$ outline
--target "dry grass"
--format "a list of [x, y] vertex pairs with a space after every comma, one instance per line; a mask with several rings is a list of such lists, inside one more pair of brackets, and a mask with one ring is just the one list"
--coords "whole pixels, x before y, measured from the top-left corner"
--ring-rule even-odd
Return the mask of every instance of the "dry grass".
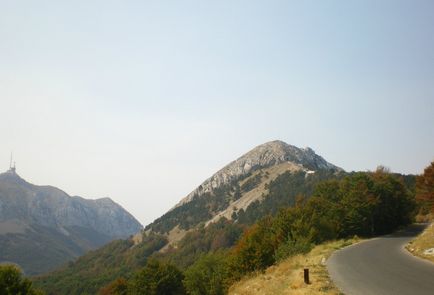
[[[305, 255], [299, 255], [291, 257], [276, 265], [269, 268], [263, 273], [255, 274], [240, 281], [233, 285], [229, 290], [229, 294], [234, 295], [242, 295], [289, 294], [294, 295], [317, 294], [342, 294], [334, 285], [328, 275], [325, 263], [328, 257], [336, 250], [360, 241], [356, 238], [348, 240], [342, 240], [331, 242], [316, 246], [312, 251]], [[310, 285], [305, 285], [303, 277], [303, 268], [309, 268], [310, 272]]]
[[434, 222], [433, 222], [417, 237], [406, 246], [407, 250], [411, 252], [414, 255], [431, 261], [434, 262], [434, 254], [428, 255], [423, 252], [428, 249], [434, 248]]
[[184, 230], [179, 227], [179, 225], [176, 225], [166, 236], [168, 240], [168, 242], [164, 247], [159, 250], [159, 252], [164, 253], [170, 249], [172, 247], [177, 247], [177, 242], [178, 242], [183, 239], [188, 232], [192, 230]]

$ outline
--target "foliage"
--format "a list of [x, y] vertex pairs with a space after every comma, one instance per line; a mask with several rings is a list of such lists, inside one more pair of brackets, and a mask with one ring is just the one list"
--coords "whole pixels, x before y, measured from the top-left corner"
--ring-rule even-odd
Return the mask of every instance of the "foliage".
[[0, 265], [0, 294], [9, 295], [14, 295], [18, 294], [25, 295], [42, 295], [42, 292], [33, 288], [32, 283], [29, 279], [23, 278], [20, 270], [16, 266], [12, 265]]
[[[211, 192], [207, 192], [200, 195], [194, 195], [190, 201], [174, 208], [147, 226], [146, 226], [145, 230], [150, 230], [163, 234], [167, 233], [176, 226], [179, 225], [181, 229], [189, 230], [197, 226], [197, 225], [210, 219], [218, 212], [226, 208], [231, 202], [240, 198], [243, 190], [245, 192], [252, 189], [260, 182], [262, 173], [260, 171], [257, 175], [253, 176], [252, 175], [253, 170], [245, 175], [233, 179], [228, 183], [215, 188]], [[242, 188], [239, 185], [245, 178], [246, 180]]]
[[183, 295], [185, 292], [182, 282], [184, 276], [181, 271], [171, 264], [163, 263], [153, 259], [151, 259], [142, 270], [138, 272], [130, 282], [129, 294], [140, 295], [138, 294], [155, 295]]
[[232, 281], [239, 279], [242, 275], [253, 271], [262, 270], [280, 260], [289, 256], [309, 251], [314, 244], [318, 244], [331, 239], [350, 237], [355, 235], [366, 236], [389, 233], [401, 226], [411, 222], [411, 215], [413, 211], [414, 205], [402, 180], [396, 176], [381, 170], [374, 173], [354, 173], [339, 180], [331, 180], [320, 183], [316, 188], [311, 198], [307, 200], [301, 196], [295, 197], [295, 206], [281, 209], [275, 217], [266, 217], [248, 229], [243, 235], [233, 250], [229, 265], [229, 271], [232, 277]]
[[207, 199], [213, 197], [208, 193], [200, 197], [196, 195], [191, 201], [173, 209], [154, 221], [154, 222], [146, 227], [145, 230], [151, 229], [156, 232], [163, 234], [167, 233], [174, 227], [179, 224], [181, 229], [189, 229], [193, 225], [195, 225], [202, 221], [207, 220], [211, 218], [211, 213], [209, 212]]
[[120, 277], [106, 286], [100, 289], [99, 293], [97, 294], [102, 295], [127, 295], [128, 293], [128, 284], [127, 280], [122, 277]]
[[94, 294], [103, 286], [119, 277], [130, 277], [134, 271], [146, 264], [147, 257], [164, 246], [168, 242], [164, 237], [154, 234], [144, 235], [142, 243], [135, 245], [131, 239], [114, 241], [103, 247], [97, 250], [88, 252], [87, 254], [68, 264], [61, 269], [57, 271], [41, 277], [35, 278], [35, 284], [46, 291], [49, 294]]
[[309, 239], [307, 238], [302, 238], [296, 241], [292, 240], [289, 240], [279, 245], [276, 250], [274, 256], [275, 261], [281, 261], [289, 257], [293, 256], [297, 254], [303, 254], [307, 253], [311, 250], [313, 245]]
[[164, 260], [173, 262], [176, 265], [182, 269], [185, 269], [191, 265], [200, 257], [205, 253], [212, 252], [223, 249], [227, 249], [231, 247], [236, 243], [243, 232], [244, 226], [243, 226], [223, 218], [217, 222], [213, 223], [206, 227], [201, 227], [190, 232], [178, 243], [176, 248], [171, 248], [164, 253], [155, 254], [154, 257]]
[[[132, 294], [132, 286], [139, 286], [138, 276], [132, 277], [133, 272], [145, 266], [149, 254], [163, 265], [174, 265], [185, 272], [184, 284], [187, 291], [193, 294], [219, 293], [226, 290], [227, 286], [247, 273], [264, 269], [278, 261], [290, 256], [309, 251], [312, 246], [332, 239], [351, 237], [355, 235], [368, 236], [390, 232], [411, 221], [411, 216], [414, 206], [411, 195], [415, 177], [390, 174], [382, 169], [371, 173], [336, 173], [332, 171], [316, 171], [313, 175], [304, 172], [286, 173], [279, 176], [267, 186], [268, 195], [260, 202], [254, 202], [245, 210], [240, 210], [233, 215], [234, 220], [222, 219], [205, 227], [204, 222], [214, 212], [241, 194], [239, 181], [205, 196], [210, 199], [196, 197], [193, 201], [173, 210], [146, 228], [166, 232], [178, 224], [191, 230], [173, 247], [167, 247], [164, 252], [155, 253], [164, 246], [167, 241], [160, 235], [154, 234], [145, 237], [144, 241], [136, 246], [130, 241], [118, 241], [86, 255], [62, 270], [37, 280], [38, 285], [45, 287], [49, 294], [93, 294], [102, 286], [119, 277], [124, 277], [128, 283], [128, 294]], [[115, 281], [111, 287], [117, 286]]]
[[230, 272], [235, 276], [240, 278], [242, 274], [258, 270], [262, 270], [274, 263], [275, 239], [273, 233], [270, 229], [272, 226], [272, 218], [265, 218], [248, 229], [234, 248], [232, 259], [229, 264]]
[[314, 197], [318, 198], [323, 201], [330, 200], [336, 201], [333, 203], [329, 203], [327, 207], [322, 209], [328, 214], [327, 219], [336, 225], [336, 233], [338, 237], [345, 237], [353, 235], [369, 236], [388, 233], [394, 230], [401, 225], [408, 224], [411, 220], [411, 215], [414, 207], [414, 203], [408, 193], [406, 188], [401, 179], [391, 174], [380, 171], [373, 173], [357, 173], [345, 178], [338, 183], [325, 183], [319, 186], [315, 192]]
[[246, 192], [247, 192], [253, 189], [261, 182], [262, 178], [262, 174], [261, 172], [247, 179], [240, 187], [241, 191]]
[[205, 221], [209, 220], [216, 212], [220, 211], [228, 206], [230, 202], [238, 197], [237, 191], [236, 180], [231, 183], [217, 188], [210, 193], [205, 193], [202, 195], [195, 195], [191, 201], [184, 204], [173, 209], [154, 221], [154, 222], [146, 227], [146, 230], [151, 229], [156, 232], [163, 233], [161, 234], [167, 233], [179, 223], [180, 228], [187, 230], [192, 228]]
[[218, 252], [216, 253], [211, 253], [203, 255], [191, 266], [186, 270], [185, 275], [184, 283], [187, 293], [193, 295], [221, 295], [226, 294], [227, 288], [225, 282], [227, 273], [226, 272], [226, 252]]
[[429, 166], [424, 169], [424, 173], [416, 178], [416, 199], [420, 207], [422, 214], [426, 214], [430, 212], [434, 214], [434, 161]]
[[300, 195], [311, 196], [316, 185], [322, 181], [329, 179], [342, 178], [345, 173], [340, 173], [336, 174], [334, 171], [324, 170], [320, 170], [312, 174], [307, 174], [303, 171], [295, 172], [286, 172], [277, 177], [277, 178], [266, 186], [268, 193], [262, 201], [255, 201], [248, 206], [246, 210], [238, 210], [236, 217], [237, 222], [248, 225], [251, 225], [260, 219], [268, 215], [276, 215], [281, 208], [284, 208], [294, 206], [296, 201], [296, 197]]

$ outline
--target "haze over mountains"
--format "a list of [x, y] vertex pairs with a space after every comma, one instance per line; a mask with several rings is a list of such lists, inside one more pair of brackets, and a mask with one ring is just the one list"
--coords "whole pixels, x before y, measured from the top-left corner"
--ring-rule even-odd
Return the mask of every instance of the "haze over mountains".
[[70, 196], [61, 190], [51, 186], [39, 186], [28, 183], [18, 175], [13, 167], [8, 171], [0, 175], [0, 262], [12, 262], [21, 266], [26, 274], [31, 275], [46, 272], [61, 264], [82, 254], [89, 250], [97, 248], [114, 239], [125, 238], [140, 231], [142, 226], [136, 219], [119, 205], [108, 198], [89, 200], [76, 196]]

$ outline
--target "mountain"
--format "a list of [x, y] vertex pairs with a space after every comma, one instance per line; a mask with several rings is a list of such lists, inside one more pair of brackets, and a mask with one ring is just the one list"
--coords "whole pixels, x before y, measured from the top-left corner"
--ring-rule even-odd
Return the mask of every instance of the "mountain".
[[276, 140], [258, 146], [227, 165], [206, 180], [183, 199], [170, 211], [147, 226], [146, 230], [168, 235], [170, 244], [174, 244], [182, 238], [188, 230], [202, 223], [209, 224], [217, 221], [221, 218], [232, 219], [233, 214], [240, 210], [246, 210], [253, 202], [263, 200], [268, 193], [267, 186], [280, 175], [286, 172], [294, 173], [300, 171], [310, 174], [320, 171], [342, 172], [342, 169], [328, 162], [323, 158], [315, 153], [311, 148], [301, 148]]
[[140, 231], [143, 227], [135, 218], [119, 205], [108, 198], [89, 200], [76, 196], [71, 197], [61, 190], [51, 186], [39, 186], [28, 183], [17, 174], [13, 166], [9, 171], [0, 174], [0, 262], [11, 262], [19, 265], [25, 273], [31, 275], [46, 272], [72, 259], [115, 239], [125, 238]]
[[101, 248], [87, 254], [58, 270], [35, 279], [35, 283], [49, 294], [80, 294], [85, 293], [94, 294], [104, 285], [121, 276], [128, 278], [137, 270], [144, 265], [149, 256], [171, 261], [184, 270], [204, 253], [232, 247], [246, 228], [267, 215], [276, 213], [280, 208], [295, 205], [298, 195], [309, 197], [318, 183], [326, 179], [339, 178], [345, 173], [341, 168], [329, 163], [309, 148], [298, 148], [280, 141], [273, 141], [258, 146], [221, 169], [205, 181], [165, 214], [147, 226], [143, 231], [124, 241], [115, 241]]
[[232, 182], [244, 177], [256, 170], [278, 165], [284, 163], [292, 163], [296, 168], [313, 170], [328, 169], [332, 169], [337, 171], [342, 169], [328, 162], [318, 155], [309, 147], [302, 149], [286, 143], [280, 140], [276, 140], [259, 145], [236, 160], [230, 163], [206, 180], [186, 197], [179, 202], [176, 206], [177, 207], [189, 202], [196, 196], [200, 196], [213, 191]]

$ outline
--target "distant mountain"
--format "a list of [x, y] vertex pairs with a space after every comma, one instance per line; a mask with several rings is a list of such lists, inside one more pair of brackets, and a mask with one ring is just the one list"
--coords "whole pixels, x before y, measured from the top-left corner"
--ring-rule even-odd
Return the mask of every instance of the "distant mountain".
[[42, 273], [50, 270], [59, 265], [84, 253], [89, 250], [97, 248], [114, 239], [125, 238], [140, 231], [143, 227], [135, 218], [119, 205], [108, 198], [89, 200], [77, 196], [71, 197], [61, 190], [51, 186], [39, 186], [28, 183], [16, 173], [15, 168], [11, 168], [8, 172], [0, 174], [0, 262], [10, 262], [18, 264], [29, 275]]

